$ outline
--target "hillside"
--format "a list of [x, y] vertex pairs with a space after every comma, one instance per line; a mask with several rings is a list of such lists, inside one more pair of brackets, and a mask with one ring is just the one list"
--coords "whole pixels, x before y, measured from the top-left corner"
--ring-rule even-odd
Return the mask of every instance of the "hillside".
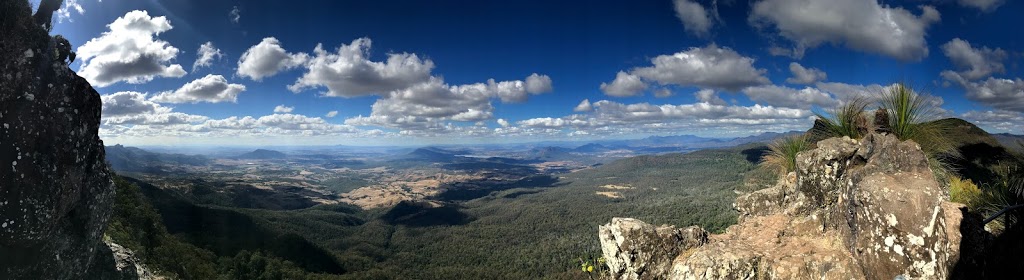
[[241, 159], [256, 159], [263, 160], [278, 159], [282, 159], [287, 158], [287, 155], [281, 152], [272, 150], [262, 149], [256, 149], [256, 150], [249, 152], [236, 156], [236, 158]]
[[163, 174], [168, 172], [173, 169], [173, 165], [180, 165], [201, 166], [210, 164], [211, 160], [203, 156], [195, 155], [173, 154], [157, 153], [134, 147], [127, 147], [119, 145], [105, 147], [106, 155], [106, 159], [114, 170], [118, 172], [133, 172]]
[[[584, 276], [573, 269], [575, 258], [598, 255], [598, 243], [591, 236], [595, 227], [613, 216], [628, 215], [666, 223], [694, 223], [721, 230], [735, 221], [731, 207], [734, 191], [755, 165], [748, 158], [752, 146], [727, 149], [637, 157], [615, 161], [606, 165], [556, 177], [532, 177], [512, 184], [491, 186], [485, 189], [443, 193], [442, 204], [406, 202], [387, 208], [366, 211], [344, 206], [317, 206], [306, 209], [286, 211], [262, 209], [245, 209], [200, 203], [199, 199], [210, 195], [194, 196], [160, 190], [140, 181], [133, 181], [163, 218], [168, 232], [197, 247], [221, 256], [231, 256], [262, 249], [264, 256], [289, 261], [304, 271], [323, 271], [304, 263], [306, 257], [271, 251], [276, 245], [257, 245], [255, 239], [277, 240], [273, 236], [292, 233], [329, 252], [346, 273], [339, 277], [346, 279], [387, 278], [423, 279], [456, 277], [471, 279], [525, 279], [548, 278], [575, 279]], [[229, 241], [226, 236], [237, 236]]]

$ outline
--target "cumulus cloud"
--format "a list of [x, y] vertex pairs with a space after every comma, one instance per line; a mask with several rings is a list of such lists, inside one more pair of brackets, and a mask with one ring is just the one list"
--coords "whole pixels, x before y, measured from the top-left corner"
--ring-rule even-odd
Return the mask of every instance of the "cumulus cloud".
[[876, 101], [878, 96], [880, 96], [882, 92], [895, 85], [884, 86], [876, 84], [864, 85], [849, 84], [836, 82], [820, 82], [816, 84], [816, 88], [831, 94], [841, 101], [851, 100], [855, 98], [865, 98], [872, 102]]
[[503, 119], [497, 119], [496, 122], [502, 127], [509, 127], [511, 124], [507, 120]]
[[520, 80], [496, 82], [492, 79], [485, 83], [480, 83], [461, 85], [447, 85], [441, 78], [433, 77], [429, 81], [391, 92], [376, 101], [371, 108], [371, 114], [347, 119], [345, 123], [350, 125], [391, 127], [408, 130], [436, 129], [443, 121], [477, 122], [492, 118], [494, 109], [491, 100], [498, 99], [504, 102], [518, 102], [525, 99], [529, 93], [526, 89], [526, 82]]
[[259, 43], [246, 50], [241, 56], [238, 62], [237, 74], [243, 77], [248, 77], [253, 80], [259, 81], [266, 77], [272, 76], [284, 70], [295, 68], [306, 62], [309, 58], [307, 54], [303, 53], [289, 53], [281, 46], [280, 41], [273, 37], [266, 37]]
[[789, 68], [793, 76], [785, 81], [792, 84], [813, 84], [827, 79], [827, 74], [823, 71], [819, 69], [815, 68], [806, 68], [796, 62], [791, 62]]
[[615, 79], [610, 83], [602, 83], [600, 86], [601, 91], [610, 96], [619, 97], [628, 97], [640, 95], [647, 87], [646, 83], [641, 80], [638, 76], [621, 71], [619, 71], [616, 75]]
[[229, 20], [233, 23], [238, 24], [240, 21], [240, 11], [238, 7], [234, 5], [232, 9], [229, 13]]
[[738, 91], [747, 87], [771, 83], [764, 75], [767, 70], [755, 68], [753, 64], [755, 60], [741, 55], [729, 48], [712, 44], [702, 48], [691, 48], [685, 51], [669, 55], [660, 55], [651, 60], [653, 66], [635, 68], [630, 71], [629, 75], [634, 75], [644, 80], [656, 82], [661, 85], [671, 85], [688, 86], [733, 91]]
[[328, 118], [332, 118], [336, 116], [337, 116], [338, 112], [339, 111], [330, 111], [324, 115]]
[[801, 109], [781, 108], [760, 105], [742, 106], [717, 105], [704, 102], [678, 105], [669, 104], [657, 105], [646, 103], [626, 104], [603, 100], [592, 103], [593, 111], [583, 114], [576, 114], [558, 118], [552, 117], [535, 118], [519, 121], [515, 130], [509, 128], [504, 131], [543, 133], [566, 133], [574, 135], [600, 135], [626, 133], [677, 133], [681, 130], [732, 130], [736, 133], [748, 134], [752, 131], [784, 131], [806, 127], [813, 120], [813, 115], [810, 111]]
[[222, 75], [216, 75], [210, 74], [206, 76], [187, 83], [177, 90], [164, 92], [158, 94], [151, 98], [152, 101], [163, 103], [194, 103], [205, 102], [212, 103], [229, 102], [236, 103], [238, 94], [246, 90], [246, 86], [239, 84], [230, 84]]
[[425, 82], [431, 77], [430, 73], [434, 66], [433, 61], [420, 59], [417, 55], [406, 53], [395, 53], [389, 54], [387, 60], [383, 62], [377, 62], [369, 60], [372, 41], [368, 38], [359, 38], [346, 45], [342, 45], [334, 52], [330, 52], [324, 49], [322, 45], [318, 44], [314, 51], [315, 56], [310, 60], [307, 66], [308, 71], [293, 84], [288, 87], [292, 92], [299, 92], [306, 89], [324, 87], [328, 90], [323, 94], [329, 96], [352, 97], [386, 93], [395, 90], [406, 88], [414, 84]]
[[221, 50], [215, 47], [212, 42], [207, 42], [202, 44], [197, 51], [197, 58], [193, 65], [192, 69], [193, 73], [197, 68], [202, 67], [209, 67], [214, 59], [218, 59], [223, 57]]
[[694, 93], [695, 98], [700, 102], [704, 103], [708, 103], [714, 105], [728, 105], [723, 99], [721, 99], [715, 91], [711, 89], [704, 89], [698, 91]]
[[553, 89], [552, 80], [549, 76], [545, 75], [541, 75], [534, 73], [529, 76], [525, 79], [526, 85], [526, 92], [533, 94], [537, 94], [551, 92]]
[[674, 0], [674, 8], [676, 15], [682, 22], [686, 31], [700, 37], [707, 36], [713, 24], [712, 18], [704, 7], [698, 3], [688, 0]]
[[103, 118], [102, 123], [106, 125], [142, 124], [149, 125], [162, 125], [183, 124], [204, 121], [208, 118], [204, 116], [193, 115], [177, 112], [173, 112], [171, 108], [162, 106], [146, 99], [146, 94], [135, 92], [119, 92], [101, 96]]
[[903, 61], [916, 61], [928, 56], [928, 45], [925, 39], [927, 28], [940, 20], [940, 14], [933, 6], [921, 5], [922, 14], [916, 15], [905, 9], [881, 4], [876, 0], [856, 0], [838, 1], [816, 0], [764, 0], [753, 4], [749, 20], [753, 26], [763, 29], [775, 28], [779, 35], [792, 41], [795, 45], [792, 54], [796, 57], [800, 58], [806, 49], [814, 48], [824, 43], [830, 43], [856, 50], [890, 56]]
[[954, 65], [961, 69], [959, 75], [969, 80], [975, 80], [990, 76], [994, 73], [1004, 73], [1005, 69], [1003, 62], [1008, 56], [1007, 52], [999, 48], [993, 49], [986, 47], [975, 48], [968, 42], [959, 38], [956, 38], [940, 46], [944, 53]]
[[986, 111], [969, 111], [964, 113], [959, 116], [960, 118], [975, 124], [984, 129], [991, 132], [1005, 132], [1019, 134], [1024, 132], [1024, 114], [1018, 112], [1002, 110], [990, 110]]
[[834, 107], [840, 103], [827, 93], [812, 87], [806, 87], [803, 89], [796, 89], [783, 86], [771, 85], [765, 86], [760, 86], [747, 88], [742, 91], [749, 99], [756, 102], [773, 106], [788, 108], [810, 109], [812, 105], [823, 107]]
[[592, 106], [588, 99], [584, 99], [572, 110], [575, 112], [587, 112], [592, 110]]
[[957, 0], [958, 4], [965, 7], [969, 7], [978, 9], [984, 12], [991, 12], [995, 10], [1004, 3], [1004, 0]]
[[291, 113], [294, 109], [294, 107], [288, 107], [282, 104], [275, 107], [273, 111], [275, 113]]
[[945, 71], [940, 74], [945, 79], [956, 83], [965, 89], [967, 98], [998, 109], [1017, 112], [1024, 112], [1024, 80], [1019, 78], [1011, 79], [993, 78], [993, 77], [975, 82], [967, 79], [956, 72], [949, 71]]
[[150, 17], [148, 12], [136, 10], [127, 13], [108, 25], [109, 30], [81, 45], [77, 50], [77, 55], [83, 61], [77, 73], [87, 79], [93, 86], [104, 87], [122, 81], [136, 84], [151, 81], [155, 76], [170, 77], [180, 77], [186, 74], [181, 65], [169, 63], [177, 56], [179, 50], [165, 41], [156, 40], [155, 36], [172, 28], [171, 22], [164, 17]]

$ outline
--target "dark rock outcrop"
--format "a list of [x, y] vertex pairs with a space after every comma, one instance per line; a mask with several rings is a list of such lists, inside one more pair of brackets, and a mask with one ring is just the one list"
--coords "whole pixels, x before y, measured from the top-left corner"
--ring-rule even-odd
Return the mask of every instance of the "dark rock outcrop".
[[60, 1], [42, 1], [46, 8], [34, 17], [26, 0], [0, 1], [0, 91], [0, 164], [0, 241], [0, 279], [82, 279], [104, 246], [101, 239], [110, 215], [114, 187], [104, 159], [103, 145], [97, 134], [100, 122], [101, 106], [100, 96], [87, 81], [70, 70], [61, 53], [61, 42], [47, 34], [46, 25], [37, 24], [37, 19], [49, 19], [54, 5], [60, 7]]
[[[744, 195], [736, 199], [735, 208], [739, 211], [740, 223], [730, 227], [725, 233], [709, 236], [707, 244], [697, 247], [662, 248], [633, 254], [681, 252], [673, 255], [672, 271], [656, 270], [657, 275], [645, 274], [644, 278], [699, 279], [887, 279], [947, 279], [959, 257], [964, 206], [946, 201], [940, 184], [935, 180], [924, 153], [916, 143], [881, 134], [869, 134], [859, 141], [846, 138], [830, 138], [817, 143], [817, 148], [798, 154], [797, 171], [781, 178], [776, 186]], [[617, 227], [615, 220], [601, 229], [602, 240], [609, 239], [623, 243], [649, 242], [622, 234], [606, 237], [606, 227]], [[606, 259], [622, 254], [619, 249], [602, 242]], [[615, 272], [636, 270], [633, 266], [611, 271], [614, 279], [631, 279], [635, 277]], [[651, 244], [632, 244], [637, 248], [648, 248]], [[649, 256], [648, 259], [661, 259], [665, 256]]]

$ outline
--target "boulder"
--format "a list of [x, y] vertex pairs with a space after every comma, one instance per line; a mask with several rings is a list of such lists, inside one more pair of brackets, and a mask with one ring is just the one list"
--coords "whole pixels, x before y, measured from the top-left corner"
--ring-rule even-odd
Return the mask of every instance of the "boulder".
[[617, 279], [658, 279], [667, 274], [671, 269], [673, 258], [682, 251], [703, 245], [707, 240], [707, 232], [698, 227], [677, 228], [669, 226], [656, 227], [635, 219], [625, 218], [614, 218], [611, 223], [599, 227], [599, 234], [603, 252], [608, 266], [613, 276]]
[[[103, 144], [97, 134], [100, 122], [101, 106], [100, 96], [87, 81], [71, 71], [57, 49], [59, 43], [34, 21], [28, 1], [0, 1], [0, 32], [0, 101], [0, 213], [0, 279], [83, 279], [103, 245], [101, 239], [110, 215], [114, 187], [104, 159]], [[59, 6], [60, 1], [43, 1], [48, 7]], [[50, 15], [38, 14], [39, 17], [48, 19]]]

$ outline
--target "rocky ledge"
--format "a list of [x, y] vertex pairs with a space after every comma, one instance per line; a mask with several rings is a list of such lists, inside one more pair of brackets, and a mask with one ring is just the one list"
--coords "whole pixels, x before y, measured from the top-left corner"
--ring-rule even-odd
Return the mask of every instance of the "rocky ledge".
[[817, 143], [817, 148], [798, 154], [797, 171], [780, 179], [775, 186], [737, 197], [734, 207], [739, 213], [739, 223], [730, 227], [722, 234], [704, 235], [701, 229], [692, 227], [681, 230], [666, 226], [657, 228], [636, 220], [615, 218], [611, 223], [600, 227], [599, 233], [604, 255], [613, 279], [947, 279], [959, 258], [963, 205], [946, 201], [941, 184], [935, 180], [925, 155], [916, 143], [881, 134], [870, 134], [859, 141], [846, 138], [825, 139]]

